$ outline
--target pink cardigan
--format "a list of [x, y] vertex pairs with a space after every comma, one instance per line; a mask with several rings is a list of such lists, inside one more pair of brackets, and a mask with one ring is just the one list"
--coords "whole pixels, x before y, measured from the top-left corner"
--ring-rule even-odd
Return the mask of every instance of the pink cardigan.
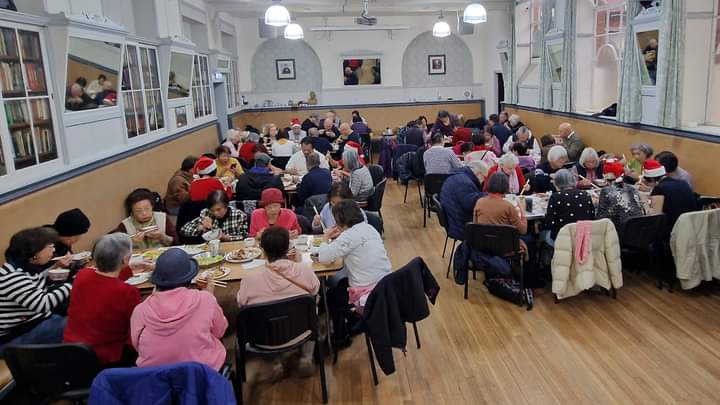
[[241, 281], [237, 296], [237, 302], [239, 307], [260, 303], [273, 301], [305, 294], [316, 295], [320, 286], [319, 281], [313, 270], [311, 263], [299, 263], [284, 259], [267, 264], [267, 269], [251, 272]]
[[[296, 214], [291, 209], [282, 208], [274, 225], [287, 229], [289, 231], [296, 230], [299, 235], [302, 231], [299, 225]], [[260, 232], [270, 226], [267, 215], [264, 208], [259, 208], [252, 212], [251, 217], [249, 235], [250, 237], [254, 237]]]

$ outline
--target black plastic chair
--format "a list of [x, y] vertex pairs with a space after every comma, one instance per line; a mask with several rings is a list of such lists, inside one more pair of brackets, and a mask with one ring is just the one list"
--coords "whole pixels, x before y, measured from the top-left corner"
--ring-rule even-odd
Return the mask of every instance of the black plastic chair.
[[296, 215], [299, 224], [302, 232], [302, 234], [309, 235], [313, 234], [313, 230], [311, 222], [308, 218], [303, 215]]
[[708, 210], [713, 209], [720, 208], [720, 197], [704, 196], [700, 196], [698, 199], [698, 207], [702, 210]]
[[[247, 351], [262, 356], [275, 356], [282, 353], [298, 349], [308, 341], [315, 341], [314, 351], [319, 364], [321, 383], [321, 388], [323, 403], [328, 402], [323, 353], [319, 346], [318, 318], [315, 297], [310, 295], [302, 295], [295, 297], [266, 303], [250, 305], [241, 309], [237, 321], [237, 343], [235, 356], [238, 380], [236, 384], [238, 404], [243, 404], [242, 391], [242, 383], [246, 381], [245, 357]], [[266, 348], [283, 345], [304, 334], [308, 336], [290, 346], [272, 349]]]
[[326, 194], [319, 194], [308, 197], [305, 201], [303, 208], [303, 215], [309, 218], [314, 218], [316, 214], [315, 211], [320, 213], [327, 202], [328, 202]]
[[373, 164], [368, 164], [367, 166], [370, 173], [373, 181], [373, 185], [376, 186], [382, 181], [385, 179], [385, 175], [383, 167], [379, 165]]
[[377, 212], [380, 217], [382, 217], [381, 209], [384, 196], [385, 188], [388, 179], [383, 179], [380, 183], [376, 185], [373, 195], [368, 199], [367, 205], [365, 208], [366, 211]]
[[95, 353], [89, 346], [82, 344], [51, 344], [17, 345], [11, 344], [5, 347], [4, 357], [18, 388], [25, 389], [40, 400], [43, 404], [60, 400], [67, 400], [76, 403], [82, 403], [88, 398], [91, 385], [94, 378], [101, 370], [99, 362]]
[[432, 212], [438, 212], [437, 208], [433, 206], [432, 196], [440, 193], [442, 186], [449, 175], [447, 174], [425, 174], [423, 181], [425, 194], [424, 197], [424, 210], [423, 227], [426, 227], [427, 218], [429, 218]]
[[384, 231], [384, 225], [383, 220], [381, 216], [373, 212], [369, 212], [366, 210], [365, 214], [367, 218], [368, 224], [369, 224], [375, 228], [380, 235], [383, 235]]
[[[523, 300], [527, 306], [528, 310], [532, 309], [532, 292], [525, 289], [525, 285], [522, 254], [520, 247], [520, 240], [518, 230], [514, 226], [508, 225], [492, 225], [468, 223], [465, 228], [465, 241], [468, 245], [471, 251], [476, 251], [491, 256], [496, 256], [501, 257], [508, 261], [513, 269], [517, 269], [519, 274], [520, 286], [523, 293]], [[466, 277], [464, 289], [464, 298], [468, 299], [468, 291], [469, 277]]]
[[[663, 247], [663, 237], [666, 227], [666, 216], [663, 212], [658, 214], [631, 217], [626, 220], [618, 231], [621, 248], [621, 257], [623, 263], [630, 263], [629, 256], [640, 256], [647, 265], [646, 271], [654, 272], [658, 279], [658, 288], [662, 289], [663, 277], [667, 276], [663, 269], [668, 267], [664, 260], [657, 261], [658, 256], [664, 257], [666, 251]], [[672, 281], [670, 285], [672, 288]]]
[[290, 159], [290, 157], [273, 157], [271, 163], [273, 166], [282, 170], [285, 170], [286, 166]]
[[[443, 251], [442, 258], [444, 258], [446, 253], [447, 244], [449, 239], [449, 223], [446, 211], [442, 205], [439, 200], [438, 193], [432, 196], [433, 205], [437, 208], [438, 212], [438, 219], [440, 224], [445, 231], [446, 235]], [[450, 271], [454, 255], [455, 248], [457, 240], [453, 239], [453, 243], [451, 249], [450, 257], [446, 274], [446, 278], [449, 278]]]
[[176, 225], [176, 232], [181, 244], [194, 244], [203, 243], [204, 241], [200, 236], [196, 237], [186, 236], [182, 234], [181, 230], [184, 225], [198, 217], [200, 213], [207, 205], [205, 201], [188, 201], [181, 206], [178, 213]]

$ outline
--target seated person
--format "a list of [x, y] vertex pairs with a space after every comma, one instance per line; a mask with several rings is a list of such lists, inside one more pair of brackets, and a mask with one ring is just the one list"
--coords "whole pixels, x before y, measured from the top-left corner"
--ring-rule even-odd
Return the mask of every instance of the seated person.
[[70, 87], [69, 94], [67, 97], [65, 106], [67, 110], [75, 111], [98, 108], [98, 106], [91, 97], [86, 94], [81, 85], [77, 83], [73, 83]]
[[135, 308], [130, 319], [131, 341], [138, 354], [137, 367], [150, 367], [191, 361], [198, 362], [216, 370], [220, 369], [226, 359], [226, 350], [221, 340], [228, 326], [228, 322], [214, 295], [214, 284], [212, 279], [198, 281], [197, 285], [200, 289], [189, 288], [199, 269], [197, 261], [178, 248], [171, 248], [158, 258], [150, 281], [156, 286], [152, 294]]
[[243, 240], [247, 236], [248, 228], [247, 216], [244, 212], [229, 205], [229, 200], [227, 196], [224, 192], [218, 190], [209, 195], [207, 201], [207, 208], [203, 209], [198, 217], [187, 223], [180, 229], [180, 233], [187, 237], [198, 237], [209, 231], [220, 229], [219, 239], [224, 242]]
[[321, 124], [323, 128], [319, 132], [320, 137], [327, 139], [329, 142], [333, 142], [340, 134], [339, 130], [335, 125], [333, 121], [329, 119], [323, 119]]
[[666, 171], [666, 175], [671, 178], [684, 181], [693, 189], [693, 183], [692, 176], [685, 170], [678, 165], [679, 163], [677, 156], [673, 153], [669, 151], [664, 151], [656, 154], [656, 159], [659, 163], [665, 167]]
[[603, 163], [601, 162], [597, 153], [592, 147], [585, 147], [580, 156], [578, 163], [576, 163], [575, 168], [579, 177], [577, 187], [580, 188], [588, 188], [592, 187], [593, 181], [603, 178]]
[[73, 260], [72, 257], [73, 251], [72, 246], [78, 242], [82, 235], [87, 233], [90, 226], [90, 222], [86, 215], [78, 208], [74, 208], [58, 215], [54, 223], [46, 226], [56, 231], [58, 235], [57, 241], [55, 243], [55, 257], [62, 257], [54, 262], [48, 262], [48, 268], [60, 268], [78, 270], [84, 264]]
[[472, 131], [470, 128], [466, 128], [457, 128], [453, 131], [452, 136], [452, 144], [455, 145], [460, 142], [465, 142], [469, 143], [472, 142]]
[[364, 118], [358, 115], [352, 115], [352, 123], [351, 128], [353, 132], [359, 135], [367, 135], [372, 132], [366, 123]]
[[259, 200], [261, 195], [262, 191], [268, 188], [284, 189], [281, 177], [273, 173], [269, 167], [271, 160], [270, 156], [264, 153], [257, 153], [254, 158], [255, 162], [255, 166], [238, 178], [235, 191], [235, 199], [239, 201], [248, 200]]
[[299, 142], [307, 136], [306, 131], [302, 129], [302, 126], [298, 118], [293, 118], [290, 123], [290, 127], [287, 131], [289, 139], [293, 142]]
[[410, 144], [415, 145], [419, 147], [425, 145], [425, 134], [423, 129], [419, 127], [417, 122], [418, 121], [414, 120], [407, 123], [406, 127], [401, 129], [398, 135], [398, 142], [402, 144]]
[[175, 228], [170, 221], [168, 221], [165, 213], [152, 210], [155, 200], [155, 196], [148, 189], [136, 189], [127, 196], [125, 204], [128, 215], [112, 232], [118, 232], [125, 233], [131, 236], [134, 247], [138, 249], [146, 249], [174, 245], [177, 241], [177, 237]]
[[222, 145], [227, 147], [230, 152], [230, 156], [236, 159], [240, 157], [239, 154], [241, 148], [243, 144], [242, 141], [242, 136], [241, 132], [232, 128], [227, 131], [226, 136], [226, 140]]
[[209, 194], [217, 190], [226, 191], [224, 184], [216, 177], [217, 173], [217, 165], [214, 159], [204, 156], [197, 160], [193, 169], [193, 173], [198, 176], [191, 182], [189, 190], [189, 199], [194, 202], [201, 201], [206, 201]]
[[[312, 268], [312, 263], [300, 262], [301, 258], [294, 249], [290, 250], [290, 236], [287, 230], [273, 225], [264, 231], [260, 240], [260, 245], [267, 259], [267, 264], [265, 269], [253, 272], [243, 279], [238, 290], [237, 297], [237, 305], [241, 308], [251, 305], [281, 300], [302, 295], [317, 295], [320, 287], [319, 281]], [[313, 354], [315, 342], [307, 341], [300, 349], [300, 356], [298, 364], [298, 371], [301, 376], [310, 376], [314, 373]], [[283, 359], [284, 355], [273, 357], [271, 380], [276, 381], [282, 378], [284, 374]]]
[[454, 114], [450, 114], [447, 110], [442, 110], [438, 112], [438, 114], [435, 123], [432, 125], [431, 134], [440, 134], [443, 136], [451, 136], [455, 129], [460, 126], [458, 116]]
[[165, 208], [171, 222], [176, 223], [178, 213], [182, 205], [189, 201], [190, 196], [189, 194], [190, 186], [193, 180], [193, 168], [198, 159], [193, 156], [188, 156], [182, 161], [180, 169], [176, 171], [168, 182], [167, 190], [164, 198]]
[[431, 139], [432, 145], [423, 155], [423, 161], [426, 174], [449, 174], [452, 169], [461, 168], [462, 164], [452, 149], [453, 148], [445, 148], [443, 136], [441, 133], [434, 133]]
[[226, 178], [230, 179], [230, 182], [244, 173], [244, 171], [239, 161], [233, 157], [232, 158], [230, 150], [227, 146], [221, 145], [216, 148], [215, 153], [217, 157], [215, 161], [217, 169], [216, 177], [221, 179]]
[[5, 254], [5, 264], [0, 267], [0, 285], [4, 286], [0, 299], [0, 356], [6, 344], [44, 344], [61, 343], [66, 319], [60, 315], [52, 314], [53, 310], [67, 302], [71, 288], [70, 283], [59, 283], [50, 287], [44, 274], [40, 274], [43, 268], [54, 256], [54, 244], [57, 240], [57, 234], [53, 229], [46, 227], [37, 227], [23, 230], [13, 235]]
[[590, 220], [594, 220], [595, 216], [595, 208], [592, 200], [589, 194], [585, 191], [577, 189], [575, 177], [568, 169], [562, 169], [555, 173], [554, 181], [554, 185], [557, 191], [551, 195], [548, 201], [547, 210], [544, 222], [544, 227], [548, 232], [542, 237], [550, 246], [554, 246], [554, 241], [561, 228], [565, 225], [579, 221]]
[[271, 149], [271, 153], [273, 157], [277, 158], [281, 157], [285, 157], [289, 158], [291, 156], [295, 153], [295, 144], [288, 139], [288, 135], [286, 131], [282, 130], [277, 132], [276, 141], [272, 143]]
[[264, 230], [271, 226], [277, 226], [287, 229], [290, 233], [293, 239], [302, 233], [296, 214], [291, 210], [286, 208], [282, 208], [285, 202], [281, 191], [276, 188], [269, 188], [262, 191], [260, 203], [261, 208], [254, 210], [251, 215], [249, 236], [260, 239]]
[[548, 152], [548, 160], [537, 167], [535, 172], [534, 183], [532, 186], [532, 190], [538, 193], [542, 193], [550, 191], [554, 189], [551, 181], [557, 171], [563, 168], [568, 161], [568, 157], [566, 149], [561, 145], [554, 145]]
[[[509, 188], [509, 193], [518, 194], [529, 187], [522, 172], [522, 170], [519, 166], [519, 161], [517, 156], [509, 152], [501, 157], [496, 165], [490, 168], [488, 172], [488, 177], [490, 177], [497, 172], [501, 172], [508, 176]], [[485, 183], [483, 191], [488, 192], [489, 183]]]
[[294, 175], [304, 176], [308, 171], [306, 160], [307, 156], [314, 154], [318, 156], [319, 163], [319, 167], [325, 169], [329, 169], [329, 165], [325, 156], [314, 148], [314, 144], [317, 139], [312, 137], [304, 137], [301, 142], [301, 150], [292, 155], [286, 165], [285, 172]]
[[[485, 125], [482, 134], [473, 135], [473, 142], [478, 150], [488, 150], [493, 152], [496, 156], [500, 156], [502, 154], [502, 150], [500, 142], [498, 138], [493, 134], [491, 125]], [[476, 141], [476, 136], [478, 138]]]
[[547, 156], [550, 149], [551, 148], [556, 145], [555, 140], [553, 136], [549, 134], [545, 134], [540, 138], [541, 150], [541, 159], [539, 164], [543, 164], [547, 162]]
[[610, 219], [613, 223], [619, 235], [622, 235], [623, 226], [626, 220], [631, 217], [644, 215], [644, 210], [641, 203], [639, 194], [636, 188], [624, 182], [624, 165], [618, 161], [606, 161], [603, 167], [604, 178], [611, 184], [601, 190], [596, 215], [596, 219], [606, 218]]
[[501, 145], [504, 145], [508, 138], [510, 138], [512, 134], [511, 130], [504, 124], [507, 122], [507, 114], [503, 112], [499, 115], [495, 114], [490, 115], [487, 124], [491, 126], [491, 131], [496, 138], [497, 138]]
[[649, 145], [644, 143], [632, 144], [630, 150], [633, 159], [628, 162], [624, 162], [627, 164], [626, 176], [627, 176], [636, 181], [640, 179], [645, 161], [651, 159], [654, 153], [653, 148]]
[[529, 129], [524, 126], [520, 126], [512, 136], [511, 135], [503, 146], [503, 153], [511, 153], [511, 147], [514, 142], [522, 142], [527, 145], [528, 153], [536, 163], [540, 163], [542, 153], [540, 143], [534, 137]]
[[73, 343], [85, 343], [92, 347], [101, 364], [131, 367], [134, 363], [133, 359], [122, 358], [130, 339], [130, 318], [134, 309], [142, 300], [138, 289], [122, 281], [119, 276], [125, 266], [128, 266], [132, 253], [132, 242], [127, 234], [116, 233], [103, 236], [97, 242], [92, 253], [96, 268], [86, 268], [80, 271], [76, 277], [71, 292], [67, 323], [64, 333], [64, 342]]
[[372, 177], [368, 168], [360, 162], [358, 154], [355, 150], [348, 148], [343, 154], [344, 171], [342, 173], [348, 177], [348, 185], [352, 193], [355, 200], [359, 202], [366, 202], [373, 194], [375, 190]]
[[318, 128], [311, 128], [308, 132], [308, 136], [314, 140], [314, 147], [318, 152], [324, 156], [331, 150], [331, 143], [328, 139], [324, 137], [320, 137]]
[[[315, 215], [312, 222], [313, 232], [319, 233], [336, 225], [334, 216], [332, 214], [332, 208], [339, 202], [345, 199], [353, 199], [352, 194], [346, 183], [340, 182], [332, 184], [327, 196], [327, 202], [320, 211], [319, 215]], [[367, 222], [365, 211], [363, 211], [364, 222]]]
[[248, 133], [246, 137], [243, 139], [243, 143], [238, 153], [239, 157], [240, 158], [246, 161], [248, 165], [253, 165], [254, 161], [254, 157], [258, 151], [258, 144], [260, 136], [256, 133]]
[[664, 237], [667, 240], [679, 216], [685, 213], [698, 210], [698, 199], [696, 194], [685, 181], [668, 177], [664, 166], [655, 160], [645, 160], [643, 168], [643, 181], [652, 188], [650, 195], [650, 214], [666, 213], [666, 229]]
[[320, 157], [322, 156], [316, 153], [312, 153], [306, 156], [306, 167], [310, 170], [303, 177], [297, 188], [295, 205], [302, 208], [306, 199], [314, 195], [323, 195], [328, 193], [333, 182], [331, 172], [326, 168], [321, 168]]
[[452, 239], [461, 241], [465, 239], [464, 236], [465, 224], [473, 221], [473, 211], [476, 201], [486, 195], [483, 191], [483, 183], [486, 177], [488, 170], [488, 166], [481, 160], [473, 160], [466, 163], [465, 167], [453, 170], [448, 178], [444, 182], [439, 195], [439, 200], [443, 207], [448, 218], [448, 234]]
[[103, 84], [103, 90], [97, 93], [94, 99], [95, 104], [99, 105], [112, 106], [116, 105], [117, 99], [117, 93], [112, 82], [106, 80]]
[[524, 173], [530, 172], [534, 172], [536, 165], [535, 161], [532, 156], [528, 155], [527, 144], [523, 142], [516, 142], [512, 144], [510, 149], [513, 154], [518, 157], [519, 166]]

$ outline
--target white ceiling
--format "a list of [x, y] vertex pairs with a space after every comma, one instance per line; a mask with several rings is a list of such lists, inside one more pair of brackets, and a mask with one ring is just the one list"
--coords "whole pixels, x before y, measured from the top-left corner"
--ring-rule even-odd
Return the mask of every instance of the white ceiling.
[[[443, 0], [370, 0], [369, 7], [369, 16], [380, 16], [430, 14], [437, 14], [439, 10], [448, 11], [463, 10], [471, 1]], [[282, 4], [288, 8], [293, 16], [356, 16], [360, 14], [362, 6], [362, 0], [282, 0]], [[271, 4], [271, 0], [205, 0], [212, 6], [214, 11], [223, 11], [237, 17], [259, 17], [263, 15], [266, 8]], [[514, 0], [479, 0], [489, 10], [507, 10]]]

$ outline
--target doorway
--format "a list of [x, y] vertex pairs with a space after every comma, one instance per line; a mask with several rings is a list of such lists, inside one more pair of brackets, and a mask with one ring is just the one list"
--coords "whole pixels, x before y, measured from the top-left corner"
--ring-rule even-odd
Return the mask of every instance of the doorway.
[[498, 103], [496, 111], [499, 113], [503, 110], [502, 105], [505, 101], [504, 84], [504, 80], [502, 72], [496, 72], [496, 90], [498, 97], [497, 96]]

